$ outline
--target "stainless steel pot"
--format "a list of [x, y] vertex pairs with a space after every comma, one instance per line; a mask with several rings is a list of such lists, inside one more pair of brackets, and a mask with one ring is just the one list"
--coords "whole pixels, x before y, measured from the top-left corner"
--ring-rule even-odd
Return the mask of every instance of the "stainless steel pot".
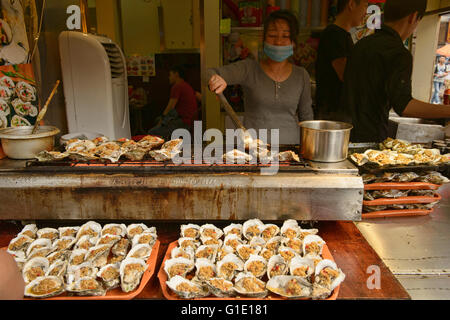
[[40, 152], [44, 150], [53, 151], [54, 143], [54, 137], [61, 131], [57, 128], [52, 126], [40, 126], [36, 134], [31, 134], [34, 126], [23, 126], [21, 127], [13, 127], [0, 129], [0, 137], [3, 150], [8, 157], [14, 159], [32, 159]]
[[303, 158], [314, 161], [323, 162], [339, 162], [345, 160], [348, 154], [348, 148], [350, 136], [350, 132], [353, 127], [351, 124], [340, 122], [316, 120], [318, 121], [305, 121], [299, 123], [301, 139], [301, 153]]

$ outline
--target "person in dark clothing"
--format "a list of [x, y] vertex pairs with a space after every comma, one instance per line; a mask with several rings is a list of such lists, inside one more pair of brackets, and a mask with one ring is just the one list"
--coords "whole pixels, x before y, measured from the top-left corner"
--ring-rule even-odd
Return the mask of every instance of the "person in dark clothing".
[[341, 96], [345, 69], [347, 59], [354, 45], [351, 35], [349, 32], [352, 28], [362, 24], [367, 11], [368, 4], [368, 0], [338, 0], [338, 14], [334, 23], [330, 25], [321, 33], [316, 64], [316, 81], [317, 85], [316, 100], [315, 119], [320, 120], [338, 120], [339, 101]]
[[413, 58], [410, 52], [404, 45], [404, 41], [412, 35], [425, 12], [427, 0], [386, 0], [384, 11], [384, 23], [381, 29], [374, 34], [359, 41], [355, 46], [347, 62], [344, 77], [345, 78], [341, 105], [346, 120], [352, 123], [354, 127], [351, 133], [351, 141], [355, 143], [362, 142], [380, 142], [388, 138], [388, 128], [389, 112], [392, 107], [397, 114], [406, 117], [413, 117], [431, 119], [450, 118], [450, 110], [449, 106], [435, 105], [413, 99], [411, 82], [413, 62]]
[[184, 128], [189, 130], [193, 127], [193, 123], [196, 118], [198, 110], [197, 98], [197, 94], [191, 86], [184, 80], [185, 76], [185, 69], [181, 66], [173, 66], [169, 72], [169, 82], [172, 85], [168, 104], [163, 113], [157, 125], [147, 132], [152, 135], [162, 136], [166, 139], [170, 139], [171, 134], [175, 129]]

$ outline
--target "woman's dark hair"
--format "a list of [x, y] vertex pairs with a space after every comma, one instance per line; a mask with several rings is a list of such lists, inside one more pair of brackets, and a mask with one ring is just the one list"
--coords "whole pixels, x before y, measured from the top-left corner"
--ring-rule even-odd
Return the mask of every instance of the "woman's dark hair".
[[[347, 6], [350, 0], [338, 0], [337, 7], [337, 14], [338, 14], [342, 13]], [[360, 5], [361, 0], [355, 0], [356, 4]]]
[[394, 22], [402, 19], [418, 11], [418, 18], [421, 19], [424, 15], [426, 10], [427, 4], [427, 0], [386, 0], [384, 8], [384, 22]]
[[274, 22], [278, 20], [282, 20], [286, 21], [289, 26], [290, 32], [290, 38], [292, 42], [296, 43], [299, 32], [299, 24], [297, 19], [295, 15], [289, 10], [279, 10], [271, 13], [266, 19], [264, 23], [264, 29], [263, 38], [265, 41], [269, 25]]
[[179, 77], [183, 79], [185, 79], [186, 73], [186, 68], [182, 65], [174, 65], [176, 66], [172, 66], [169, 71], [170, 71], [178, 73]]

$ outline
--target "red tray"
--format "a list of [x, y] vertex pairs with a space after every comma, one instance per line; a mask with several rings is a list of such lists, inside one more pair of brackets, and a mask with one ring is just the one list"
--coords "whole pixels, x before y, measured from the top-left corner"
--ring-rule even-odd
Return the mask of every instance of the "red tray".
[[383, 218], [398, 217], [402, 217], [421, 216], [425, 216], [430, 214], [435, 210], [433, 209], [428, 210], [414, 209], [407, 209], [403, 210], [387, 210], [368, 213], [363, 213], [362, 216], [363, 219]]
[[438, 194], [437, 193], [434, 197], [424, 196], [412, 196], [408, 197], [390, 198], [382, 198], [374, 200], [369, 200], [371, 201], [365, 200], [364, 199], [363, 204], [367, 206], [389, 205], [396, 204], [425, 204], [432, 203], [438, 201], [439, 201], [443, 198]]
[[438, 185], [429, 183], [421, 182], [391, 182], [387, 183], [381, 183], [365, 184], [364, 186], [364, 190], [393, 190], [391, 189], [400, 190], [436, 190], [440, 188], [442, 186]]
[[[131, 292], [126, 293], [121, 290], [120, 287], [107, 291], [105, 296], [69, 296], [66, 291], [60, 295], [54, 297], [42, 299], [28, 298], [24, 298], [24, 300], [130, 300], [134, 298], [139, 294], [140, 294], [146, 285], [152, 277], [154, 273], [160, 245], [160, 241], [158, 239], [152, 248], [152, 252], [150, 256], [147, 261], [148, 267], [142, 276], [140, 284], [138, 288]], [[8, 248], [1, 248], [5, 250]]]
[[[162, 264], [158, 273], [158, 276], [160, 284], [164, 297], [169, 300], [190, 300], [188, 299], [183, 299], [179, 297], [169, 289], [165, 282], [168, 280], [166, 272], [164, 270], [165, 261], [171, 258], [171, 250], [178, 246], [178, 241], [173, 241], [169, 246], [166, 253]], [[195, 298], [191, 300], [294, 300], [279, 296], [270, 292], [266, 298], [251, 298], [247, 297], [231, 298], [221, 298], [213, 296], [202, 298]], [[326, 244], [323, 247], [322, 256], [324, 259], [328, 259], [334, 261], [333, 257]], [[335, 288], [331, 296], [324, 300], [336, 300], [339, 293], [340, 285]], [[299, 300], [310, 300], [308, 299], [296, 299]]]

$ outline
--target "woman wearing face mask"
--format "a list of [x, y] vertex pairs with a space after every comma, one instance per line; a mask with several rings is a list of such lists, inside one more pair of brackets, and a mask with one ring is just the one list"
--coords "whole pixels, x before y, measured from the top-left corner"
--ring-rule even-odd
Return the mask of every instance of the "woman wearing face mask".
[[280, 144], [299, 144], [300, 134], [298, 122], [313, 119], [310, 78], [308, 73], [304, 68], [293, 65], [288, 59], [293, 55], [297, 36], [299, 31], [297, 19], [289, 10], [280, 10], [270, 14], [264, 25], [264, 52], [266, 57], [259, 62], [249, 59], [241, 61], [216, 69], [210, 69], [209, 89], [216, 94], [223, 92], [228, 85], [240, 84], [243, 90], [245, 114], [244, 119], [244, 124], [247, 129], [275, 129], [280, 129]]

